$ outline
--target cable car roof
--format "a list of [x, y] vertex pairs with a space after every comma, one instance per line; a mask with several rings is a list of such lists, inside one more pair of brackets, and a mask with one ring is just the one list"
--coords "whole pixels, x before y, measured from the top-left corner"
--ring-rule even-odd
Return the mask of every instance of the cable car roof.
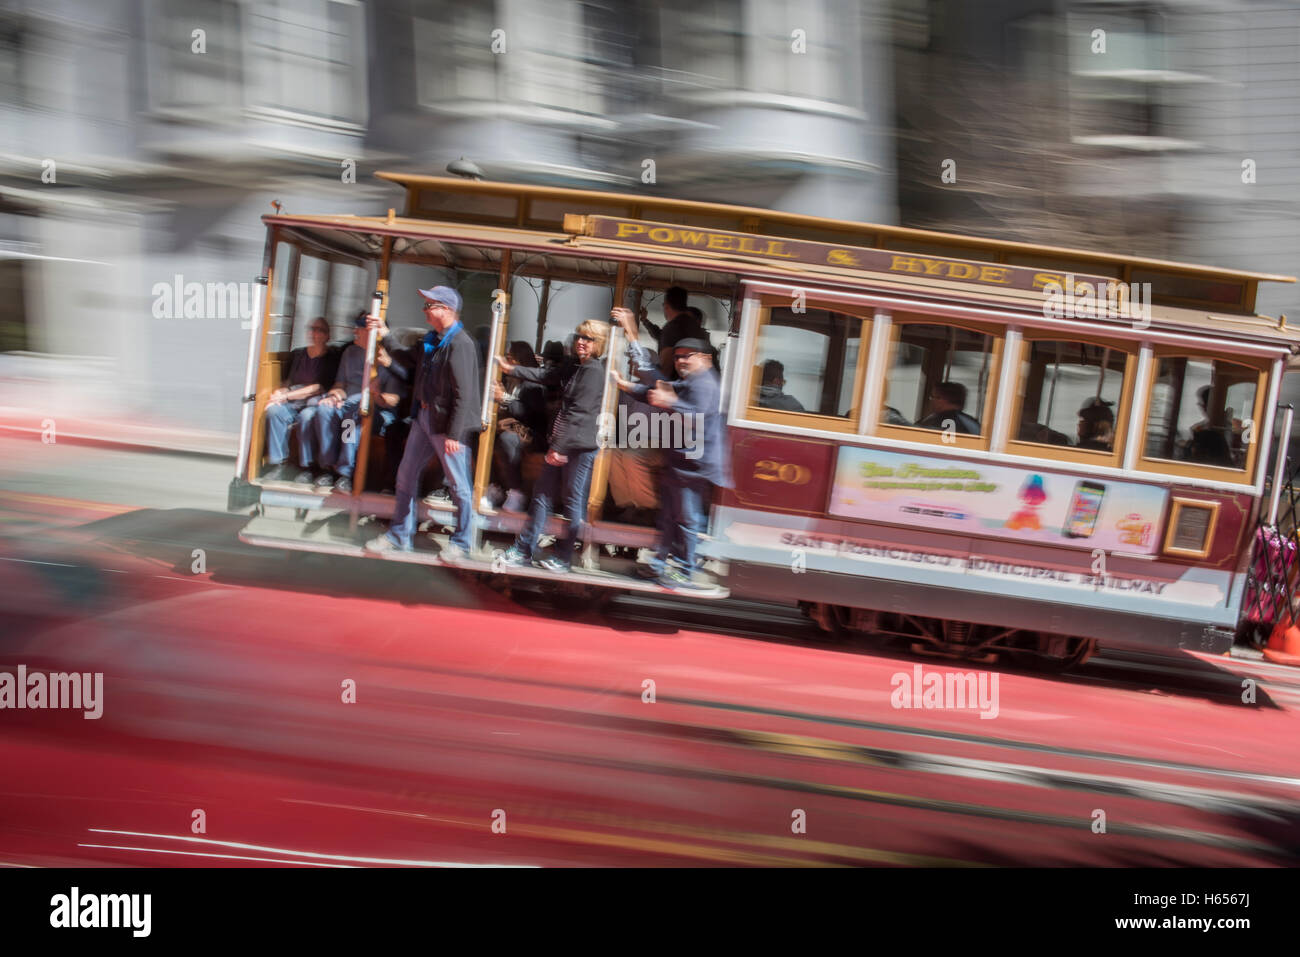
[[407, 190], [406, 216], [550, 230], [562, 227], [564, 214], [605, 215], [798, 239], [820, 239], [863, 247], [948, 255], [972, 260], [1060, 268], [1077, 263], [1081, 272], [1097, 272], [1099, 267], [1111, 267], [1103, 272], [1128, 280], [1133, 269], [1177, 276], [1241, 282], [1250, 286], [1250, 303], [1243, 303], [1243, 311], [1254, 311], [1253, 285], [1259, 282], [1296, 282], [1292, 276], [1184, 263], [1059, 246], [1026, 243], [890, 225], [861, 223], [758, 208], [644, 195], [386, 172], [374, 174]]

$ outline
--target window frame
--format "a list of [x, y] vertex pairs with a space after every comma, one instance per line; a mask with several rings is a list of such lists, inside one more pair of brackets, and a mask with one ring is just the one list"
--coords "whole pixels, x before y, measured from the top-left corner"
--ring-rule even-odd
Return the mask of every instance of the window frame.
[[852, 414], [846, 418], [815, 413], [786, 411], [758, 406], [755, 402], [762, 378], [756, 361], [763, 331], [770, 323], [772, 311], [776, 308], [790, 308], [788, 301], [778, 296], [762, 295], [758, 298], [758, 310], [747, 358], [743, 415], [746, 420], [771, 424], [780, 424], [856, 436], [862, 419], [867, 371], [875, 313], [873, 307], [808, 298], [804, 304], [806, 310], [818, 309], [859, 319], [860, 344], [854, 372]]
[[[874, 436], [891, 440], [944, 446], [945, 448], [990, 451], [996, 421], [999, 413], [998, 400], [1007, 325], [964, 319], [949, 320], [944, 317], [912, 312], [897, 312], [892, 315], [888, 354], [881, 372], [881, 396]], [[890, 375], [900, 342], [903, 327], [914, 324], [947, 326], [990, 336], [992, 340], [992, 353], [984, 399], [985, 416], [981, 424], [981, 434], [977, 436], [953, 434], [948, 441], [944, 441], [945, 432], [911, 426], [888, 425], [880, 416], [886, 405]]]
[[1144, 386], [1145, 403], [1137, 420], [1137, 451], [1132, 469], [1137, 472], [1197, 478], [1243, 485], [1253, 483], [1261, 438], [1257, 433], [1247, 447], [1247, 460], [1243, 469], [1188, 463], [1172, 460], [1146, 457], [1145, 446], [1154, 391], [1161, 359], [1184, 358], [1197, 361], [1224, 362], [1256, 371], [1256, 395], [1249, 419], [1256, 430], [1263, 430], [1268, 391], [1269, 370], [1273, 359], [1230, 353], [1225, 356], [1178, 346], [1152, 345], [1150, 366]]
[[[1141, 348], [1140, 342], [1121, 339], [1083, 337], [1081, 333], [1057, 333], [1050, 329], [1024, 330], [1015, 363], [1013, 377], [1014, 387], [1004, 451], [1009, 454], [1121, 468], [1128, 439], [1132, 405], [1136, 384]], [[1019, 434], [1023, 412], [1025, 380], [1021, 370], [1027, 358], [1030, 345], [1034, 342], [1075, 342], [1087, 345], [1101, 345], [1123, 352], [1126, 357], [1123, 385], [1115, 412], [1115, 437], [1112, 451], [1108, 453], [1098, 450], [1079, 449], [1074, 446], [1056, 446], [1020, 440], [1012, 437]]]

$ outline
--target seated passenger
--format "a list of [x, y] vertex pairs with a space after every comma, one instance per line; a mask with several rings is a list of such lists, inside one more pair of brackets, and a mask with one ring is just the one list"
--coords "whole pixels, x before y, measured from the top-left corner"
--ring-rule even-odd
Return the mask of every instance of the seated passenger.
[[885, 405], [882, 411], [881, 419], [884, 424], [896, 426], [909, 426], [913, 424], [903, 416], [900, 411], [891, 406]]
[[[378, 486], [385, 491], [395, 489], [397, 471], [409, 429], [410, 384], [413, 375], [414, 359], [409, 353], [402, 351], [392, 354], [382, 342], [376, 348], [374, 375], [371, 380], [372, 410], [375, 420], [372, 427], [375, 434], [383, 438], [385, 443], [385, 471]], [[355, 466], [355, 444], [350, 453]]]
[[774, 359], [769, 359], [762, 364], [762, 381], [757, 402], [760, 407], [777, 409], [785, 411], [802, 412], [806, 411], [800, 402], [794, 397], [784, 393], [783, 388], [785, 384], [783, 363]]
[[354, 318], [354, 340], [342, 353], [335, 382], [329, 392], [321, 399], [315, 421], [318, 447], [318, 458], [322, 473], [315, 481], [316, 488], [327, 489], [335, 486], [340, 492], [351, 493], [352, 478], [361, 428], [360, 410], [367, 339], [367, 312], [363, 310]]
[[1231, 419], [1231, 410], [1224, 410], [1224, 416], [1211, 416], [1207, 408], [1212, 392], [1211, 386], [1207, 385], [1197, 390], [1198, 405], [1202, 414], [1202, 420], [1191, 426], [1191, 434], [1183, 449], [1183, 458], [1189, 462], [1221, 467], [1233, 467], [1231, 428], [1215, 424], [1212, 420], [1226, 421]]
[[[496, 475], [508, 493], [500, 509], [510, 512], [523, 512], [527, 504], [522, 471], [524, 456], [531, 452], [546, 452], [547, 412], [545, 387], [539, 383], [524, 381], [516, 375], [507, 376], [505, 385], [494, 385], [494, 395], [498, 404], [497, 433], [493, 456]], [[517, 367], [536, 369], [538, 364], [531, 347], [521, 340], [510, 343], [507, 354]]]
[[1095, 397], [1086, 402], [1078, 411], [1078, 448], [1111, 452], [1114, 448], [1114, 416], [1110, 402]]
[[[529, 518], [513, 545], [501, 557], [507, 565], [531, 564], [561, 574], [570, 571], [574, 548], [585, 524], [592, 469], [598, 448], [598, 426], [604, 389], [604, 363], [600, 361], [608, 338], [607, 325], [590, 319], [579, 325], [572, 340], [576, 361], [551, 369], [537, 369], [520, 366], [509, 358], [496, 358], [505, 373], [526, 382], [560, 381], [562, 387], [560, 407], [549, 436], [545, 468], [535, 483]], [[535, 553], [549, 514], [561, 503], [569, 526], [556, 542], [551, 557], [539, 560]]]
[[916, 423], [916, 427], [935, 430], [946, 430], [950, 428], [957, 433], [969, 435], [980, 435], [980, 426], [978, 421], [963, 411], [967, 398], [967, 388], [958, 382], [946, 381], [937, 385], [932, 389], [930, 399], [931, 413]]
[[1069, 437], [1063, 433], [1057, 431], [1044, 424], [1033, 421], [1022, 423], [1017, 441], [1067, 446], [1071, 445]]
[[[266, 480], [310, 483], [313, 478], [315, 439], [313, 420], [317, 412], [319, 398], [334, 380], [340, 354], [328, 346], [329, 326], [324, 317], [316, 317], [309, 326], [310, 344], [292, 351], [286, 384], [272, 392], [265, 411], [268, 447], [268, 463], [271, 467], [264, 476]], [[299, 424], [299, 470], [293, 470], [287, 461], [289, 450], [289, 434], [295, 423]]]

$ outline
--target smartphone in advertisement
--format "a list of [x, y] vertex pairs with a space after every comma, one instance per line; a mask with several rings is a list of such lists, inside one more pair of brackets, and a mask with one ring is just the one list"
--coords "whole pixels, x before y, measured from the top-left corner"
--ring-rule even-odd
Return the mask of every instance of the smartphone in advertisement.
[[1067, 515], [1067, 519], [1063, 531], [1065, 536], [1073, 538], [1084, 538], [1091, 537], [1095, 529], [1105, 491], [1105, 485], [1091, 481], [1081, 480], [1077, 483]]

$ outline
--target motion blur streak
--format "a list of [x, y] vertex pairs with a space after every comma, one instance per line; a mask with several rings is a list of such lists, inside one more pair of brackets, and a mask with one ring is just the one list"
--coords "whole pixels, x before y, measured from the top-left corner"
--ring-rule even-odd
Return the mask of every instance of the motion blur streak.
[[281, 853], [325, 860], [344, 860], [359, 864], [399, 865], [429, 867], [475, 867], [496, 865], [475, 865], [456, 862], [403, 860], [347, 857], [340, 855], [333, 855], [297, 850], [173, 835], [89, 828], [93, 832], [178, 841], [241, 849]]
[[[1248, 660], [1103, 656], [1068, 678], [1001, 669], [999, 717], [989, 722], [963, 711], [890, 709], [891, 676], [915, 660], [877, 645], [829, 646], [790, 609], [744, 602], [700, 609], [674, 600], [621, 599], [601, 615], [570, 604], [508, 598], [471, 578], [421, 567], [246, 548], [235, 536], [245, 517], [223, 511], [228, 462], [0, 438], [0, 670], [104, 671], [104, 716], [95, 723], [63, 711], [3, 711], [0, 846], [9, 865], [411, 866], [630, 865], [654, 866], [1293, 865], [1300, 861], [1295, 801], [1300, 770], [1296, 673]], [[1241, 704], [1242, 679], [1257, 681], [1258, 705]], [[340, 699], [347, 679], [355, 682], [355, 704]], [[655, 682], [654, 703], [643, 698], [645, 680]]]
[[141, 852], [149, 854], [178, 855], [201, 858], [253, 861], [263, 863], [285, 864], [329, 868], [348, 868], [354, 865], [321, 863], [287, 859], [279, 859], [197, 852], [190, 852], [128, 846], [79, 843], [77, 847]]

